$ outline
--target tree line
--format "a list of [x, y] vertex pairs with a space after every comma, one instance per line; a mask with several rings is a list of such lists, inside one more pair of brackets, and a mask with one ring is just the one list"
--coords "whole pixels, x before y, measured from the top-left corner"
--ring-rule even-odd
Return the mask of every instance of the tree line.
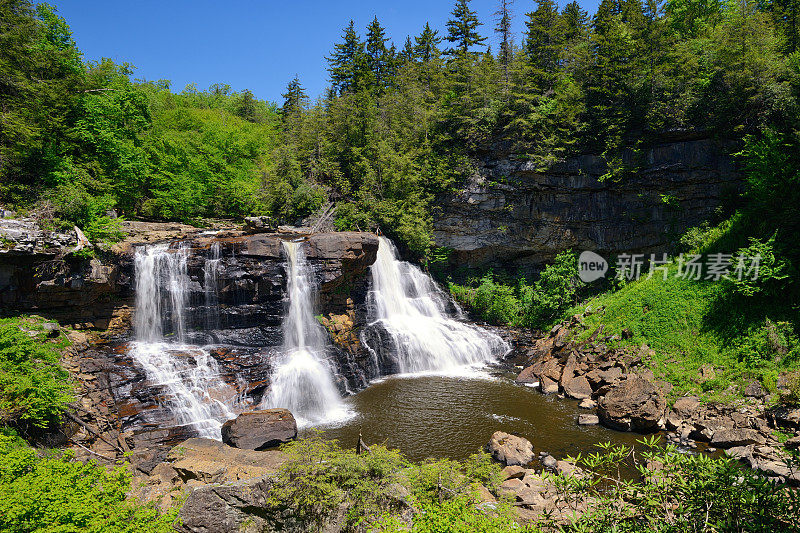
[[[494, 19], [482, 22], [466, 0], [457, 0], [442, 34], [427, 23], [398, 47], [376, 17], [362, 35], [351, 20], [327, 57], [330, 86], [323, 96], [312, 103], [297, 76], [288, 83], [281, 107], [219, 84], [203, 91], [191, 86], [176, 94], [166, 82], [134, 81], [130, 65], [83, 61], [66, 23], [48, 5], [33, 6], [28, 0], [8, 0], [2, 3], [0, 81], [3, 127], [0, 133], [0, 194], [7, 204], [51, 209], [55, 218], [87, 224], [100, 235], [109, 224], [103, 218], [111, 208], [128, 217], [191, 221], [210, 216], [240, 218], [249, 214], [267, 214], [282, 222], [297, 223], [310, 214], [335, 204], [335, 225], [341, 229], [381, 229], [420, 255], [430, 248], [436, 196], [450, 190], [474, 171], [474, 159], [495, 152], [528, 159], [542, 170], [571, 155], [588, 152], [602, 155], [607, 169], [604, 179], [619, 180], [636, 171], [639, 153], [649, 142], [700, 135], [738, 140], [772, 131], [791, 137], [798, 126], [800, 0], [603, 0], [592, 17], [574, 1], [559, 8], [552, 0], [522, 1], [499, 0]], [[524, 34], [511, 32], [511, 19], [524, 16]]]

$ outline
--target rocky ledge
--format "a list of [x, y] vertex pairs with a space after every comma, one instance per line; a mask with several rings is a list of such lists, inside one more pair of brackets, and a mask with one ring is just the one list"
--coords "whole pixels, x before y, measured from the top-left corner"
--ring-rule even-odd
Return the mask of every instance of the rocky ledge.
[[[583, 342], [572, 341], [577, 331], [585, 331], [582, 315], [574, 315], [570, 321], [557, 325], [546, 335], [534, 338], [521, 335], [516, 342], [517, 348], [514, 362], [522, 368], [516, 379], [517, 383], [538, 388], [543, 394], [556, 394], [581, 401], [580, 406], [592, 414], [579, 415], [578, 424], [601, 424], [616, 430], [646, 433], [662, 432], [670, 442], [682, 447], [715, 453], [722, 448], [730, 456], [740, 459], [753, 468], [761, 469], [768, 477], [800, 486], [800, 473], [787, 464], [787, 448], [800, 447], [800, 408], [782, 407], [768, 407], [764, 391], [756, 381], [745, 390], [747, 401], [730, 404], [703, 402], [692, 396], [678, 397], [670, 408], [667, 400], [672, 390], [671, 384], [656, 378], [648, 366], [654, 352], [646, 344], [635, 349], [610, 347], [619, 337], [604, 335], [602, 325]], [[776, 429], [795, 434], [784, 446], [778, 439]], [[705, 366], [699, 379], [708, 379], [714, 369]]]
[[727, 195], [741, 188], [742, 178], [731, 156], [731, 146], [709, 139], [657, 144], [638, 154], [628, 151], [625, 155], [625, 163], [639, 167], [635, 174], [618, 181], [601, 178], [608, 171], [602, 156], [584, 155], [571, 158], [542, 171], [530, 160], [510, 156], [481, 159], [475, 173], [460, 190], [439, 198], [441, 210], [434, 220], [434, 236], [436, 245], [453, 249], [451, 260], [457, 264], [481, 265], [493, 264], [510, 269], [536, 269], [565, 249], [591, 250], [601, 253], [664, 253], [671, 237], [709, 218]]

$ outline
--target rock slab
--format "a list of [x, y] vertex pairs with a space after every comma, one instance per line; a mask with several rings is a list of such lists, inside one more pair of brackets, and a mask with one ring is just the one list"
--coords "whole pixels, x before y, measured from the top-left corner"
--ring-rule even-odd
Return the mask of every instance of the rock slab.
[[516, 465], [522, 466], [530, 463], [534, 459], [533, 446], [527, 439], [500, 431], [498, 431], [493, 434], [487, 447], [487, 449], [494, 459], [509, 466]]
[[297, 438], [297, 423], [291, 412], [285, 409], [267, 409], [269, 410], [247, 412], [240, 414], [237, 418], [227, 421], [222, 427], [222, 439], [225, 444], [237, 448], [252, 450], [261, 450], [279, 445]]
[[665, 411], [666, 402], [660, 390], [651, 382], [638, 376], [633, 376], [612, 386], [610, 391], [598, 401], [598, 414], [601, 422], [610, 427], [624, 431], [639, 431], [646, 432], [656, 428]]

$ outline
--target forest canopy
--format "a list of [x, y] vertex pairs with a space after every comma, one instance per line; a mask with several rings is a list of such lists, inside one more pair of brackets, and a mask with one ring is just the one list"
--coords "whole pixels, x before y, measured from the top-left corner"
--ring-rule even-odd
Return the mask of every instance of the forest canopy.
[[[500, 0], [495, 20], [480, 21], [468, 0], [457, 0], [442, 35], [428, 24], [398, 47], [376, 17], [362, 33], [351, 21], [327, 57], [331, 85], [323, 97], [312, 103], [298, 77], [289, 80], [282, 104], [260, 101], [248, 90], [236, 92], [222, 82], [202, 91], [192, 85], [176, 93], [167, 81], [136, 81], [133, 67], [108, 60], [84, 61], [67, 24], [50, 5], [11, 0], [0, 6], [0, 103], [4, 109], [0, 134], [0, 202], [66, 223], [79, 224], [94, 240], [114, 237], [111, 210], [124, 217], [191, 222], [205, 217], [240, 218], [249, 215], [270, 215], [279, 223], [301, 223], [304, 217], [335, 208], [335, 226], [340, 229], [381, 229], [418, 254], [429, 250], [436, 196], [452, 189], [473, 172], [475, 159], [493, 150], [528, 158], [541, 169], [578, 152], [601, 154], [608, 168], [604, 179], [619, 180], [635, 171], [641, 148], [660, 139], [702, 135], [735, 140], [778, 133], [793, 147], [798, 129], [800, 80], [800, 0], [705, 0], [603, 0], [592, 17], [574, 1], [559, 8], [552, 0], [512, 3]], [[510, 29], [512, 6], [525, 21], [524, 35], [513, 35]], [[492, 51], [489, 38], [501, 46]]]

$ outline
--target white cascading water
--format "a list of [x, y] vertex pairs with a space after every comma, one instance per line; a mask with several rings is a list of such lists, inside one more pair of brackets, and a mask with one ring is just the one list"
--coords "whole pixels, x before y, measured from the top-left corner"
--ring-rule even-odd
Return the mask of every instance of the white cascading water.
[[400, 373], [412, 373], [430, 371], [451, 371], [455, 369], [489, 362], [508, 351], [508, 346], [498, 335], [454, 319], [448, 316], [446, 305], [447, 299], [432, 279], [416, 266], [398, 259], [396, 250], [388, 239], [381, 236], [376, 260], [371, 269], [372, 288], [369, 294], [370, 319], [372, 324], [379, 323], [384, 327], [393, 342], [397, 365]]
[[219, 242], [214, 242], [209, 249], [209, 255], [206, 259], [204, 265], [204, 287], [206, 322], [206, 330], [212, 330], [220, 329], [218, 284], [221, 259], [221, 247]]
[[[138, 248], [135, 253], [136, 295], [134, 323], [136, 341], [131, 344], [130, 354], [145, 370], [149, 380], [156, 385], [165, 387], [169, 394], [169, 404], [180, 424], [192, 424], [201, 436], [220, 439], [222, 422], [236, 416], [231, 409], [237, 400], [236, 391], [221, 379], [217, 364], [206, 349], [185, 344], [189, 278], [187, 272], [188, 249], [184, 244], [171, 252], [166, 244]], [[171, 342], [164, 338], [165, 324], [171, 335]]]
[[300, 426], [330, 422], [344, 418], [347, 414], [333, 379], [333, 371], [327, 359], [327, 335], [314, 316], [314, 294], [313, 273], [305, 258], [300, 243], [283, 241], [283, 250], [287, 260], [287, 288], [289, 300], [288, 309], [283, 325], [284, 338], [282, 352], [272, 373], [270, 393], [265, 397], [263, 404], [265, 408], [281, 407], [291, 410]]

